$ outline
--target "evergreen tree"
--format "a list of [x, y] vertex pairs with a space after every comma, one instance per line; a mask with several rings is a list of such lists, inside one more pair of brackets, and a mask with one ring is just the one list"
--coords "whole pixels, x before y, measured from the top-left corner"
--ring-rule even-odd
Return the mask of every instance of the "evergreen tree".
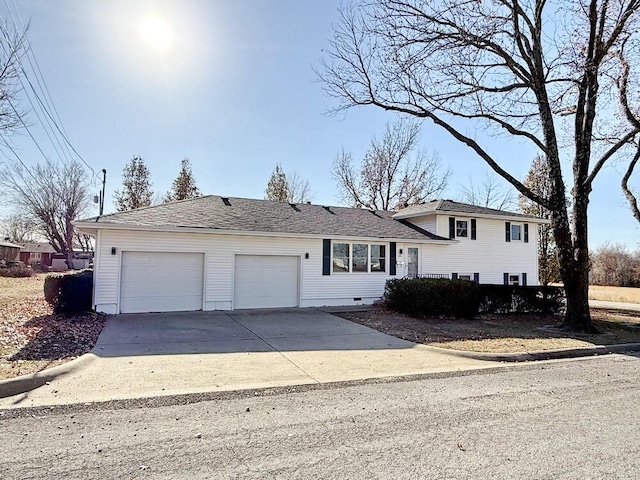
[[[538, 229], [539, 240], [538, 244], [539, 278], [540, 283], [544, 285], [560, 281], [560, 271], [555, 242], [551, 224], [539, 224]], [[547, 199], [551, 189], [548, 164], [543, 156], [537, 155], [534, 159], [523, 184], [537, 195]], [[527, 215], [539, 217], [547, 219], [551, 219], [551, 211], [543, 206], [534, 202], [523, 195], [520, 195], [519, 202], [521, 212]]]
[[123, 170], [123, 186], [122, 191], [114, 191], [116, 211], [126, 211], [149, 206], [152, 204], [153, 193], [149, 169], [141, 156], [134, 156]]
[[196, 184], [195, 178], [192, 172], [190, 160], [188, 158], [184, 158], [181, 162], [181, 169], [178, 175], [173, 182], [170, 190], [165, 197], [165, 202], [181, 200], [199, 197], [201, 194]]
[[290, 189], [289, 184], [280, 164], [277, 164], [273, 172], [272, 173], [265, 191], [265, 199], [276, 201], [288, 201], [290, 196]]

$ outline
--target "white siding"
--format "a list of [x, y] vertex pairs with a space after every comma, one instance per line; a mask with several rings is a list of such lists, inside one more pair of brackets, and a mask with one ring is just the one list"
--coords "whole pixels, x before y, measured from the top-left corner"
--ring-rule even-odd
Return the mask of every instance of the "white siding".
[[[430, 215], [426, 216], [414, 217], [406, 220], [417, 226], [429, 232], [434, 234], [438, 234], [437, 229], [437, 224], [436, 215]], [[448, 229], [446, 234], [440, 233], [439, 235], [446, 237], [448, 236]]]
[[[538, 285], [537, 234], [537, 224], [529, 223], [529, 242], [517, 241], [505, 242], [505, 221], [496, 219], [477, 218], [477, 240], [472, 240], [468, 238], [455, 238], [460, 242], [443, 248], [435, 245], [424, 245], [422, 259], [422, 273], [432, 273], [468, 275], [480, 273], [480, 283], [495, 284], [503, 284], [503, 273], [520, 274], [526, 271], [528, 285]], [[443, 236], [448, 235], [448, 229], [449, 215], [437, 215], [438, 229], [439, 234]], [[456, 219], [465, 219], [469, 220], [474, 217], [456, 215]]]
[[[94, 293], [96, 309], [108, 313], [117, 313], [119, 308], [120, 263], [122, 251], [170, 252], [175, 251], [205, 253], [205, 310], [228, 310], [233, 309], [234, 255], [272, 255], [299, 256], [302, 270], [300, 306], [348, 305], [371, 303], [383, 295], [385, 282], [390, 277], [385, 273], [359, 273], [322, 275], [322, 239], [246, 236], [187, 233], [172, 233], [117, 230], [103, 230], [98, 245], [95, 279], [96, 288]], [[117, 250], [114, 256], [111, 252], [112, 246]], [[309, 258], [304, 257], [308, 252]]]

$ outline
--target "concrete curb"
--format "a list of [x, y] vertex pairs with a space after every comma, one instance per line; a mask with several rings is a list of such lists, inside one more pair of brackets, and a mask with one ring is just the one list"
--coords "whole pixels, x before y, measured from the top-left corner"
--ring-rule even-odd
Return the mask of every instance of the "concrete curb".
[[628, 343], [604, 346], [606, 345], [601, 345], [590, 347], [582, 347], [552, 350], [546, 350], [527, 352], [503, 353], [495, 353], [464, 351], [449, 349], [426, 345], [424, 346], [439, 353], [487, 361], [504, 362], [523, 362], [585, 357], [617, 353], [640, 352], [640, 343]]
[[33, 390], [60, 376], [68, 374], [92, 362], [96, 359], [96, 355], [92, 353], [87, 353], [75, 359], [63, 364], [28, 375], [25, 375], [0, 381], [0, 398], [4, 398], [23, 393]]

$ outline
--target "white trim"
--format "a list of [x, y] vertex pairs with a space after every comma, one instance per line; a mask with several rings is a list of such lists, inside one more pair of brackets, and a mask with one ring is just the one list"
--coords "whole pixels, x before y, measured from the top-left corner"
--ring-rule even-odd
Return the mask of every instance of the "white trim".
[[484, 218], [500, 220], [512, 220], [517, 222], [547, 224], [551, 224], [551, 220], [535, 217], [526, 217], [511, 215], [503, 215], [478, 213], [435, 210], [430, 210], [428, 211], [407, 213], [403, 214], [401, 211], [393, 215], [393, 219], [406, 219], [414, 217], [437, 215], [448, 216], [458, 216], [470, 218]]
[[[337, 240], [331, 239], [330, 258], [330, 275], [385, 275], [389, 276], [390, 260], [390, 242], [353, 240], [335, 239]], [[333, 271], [334, 250], [333, 248], [334, 244], [345, 244], [349, 246], [348, 267], [348, 271]], [[360, 271], [356, 272], [352, 271], [353, 253], [353, 244], [363, 244], [367, 245], [367, 271], [365, 272]], [[385, 249], [385, 271], [371, 271], [371, 245], [383, 246]]]
[[[328, 234], [309, 234], [278, 232], [269, 232], [238, 230], [222, 230], [209, 228], [162, 226], [148, 226], [117, 224], [101, 224], [81, 222], [73, 222], [74, 226], [82, 233], [88, 233], [82, 228], [87, 228], [93, 230], [105, 229], [139, 231], [164, 232], [193, 233], [227, 235], [250, 236], [280, 237], [289, 238], [318, 238], [322, 239], [331, 238], [335, 238], [335, 236]], [[371, 237], [349, 236], [343, 236], [339, 238], [349, 239], [351, 241], [356, 241], [361, 240], [369, 242], [406, 242], [436, 244], [448, 244], [457, 243], [453, 240], [443, 238], [442, 240], [424, 239], [412, 239], [397, 237]]]

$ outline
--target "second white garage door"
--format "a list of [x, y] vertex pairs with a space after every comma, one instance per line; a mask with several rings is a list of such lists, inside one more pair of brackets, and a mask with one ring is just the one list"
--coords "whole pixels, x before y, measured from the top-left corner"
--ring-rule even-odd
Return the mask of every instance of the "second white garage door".
[[204, 255], [199, 253], [130, 252], [123, 252], [122, 257], [121, 278], [120, 313], [133, 313], [201, 310], [203, 302], [203, 265]]
[[234, 309], [247, 308], [277, 308], [296, 307], [299, 303], [299, 257], [293, 256], [274, 256], [236, 255], [235, 260]]

